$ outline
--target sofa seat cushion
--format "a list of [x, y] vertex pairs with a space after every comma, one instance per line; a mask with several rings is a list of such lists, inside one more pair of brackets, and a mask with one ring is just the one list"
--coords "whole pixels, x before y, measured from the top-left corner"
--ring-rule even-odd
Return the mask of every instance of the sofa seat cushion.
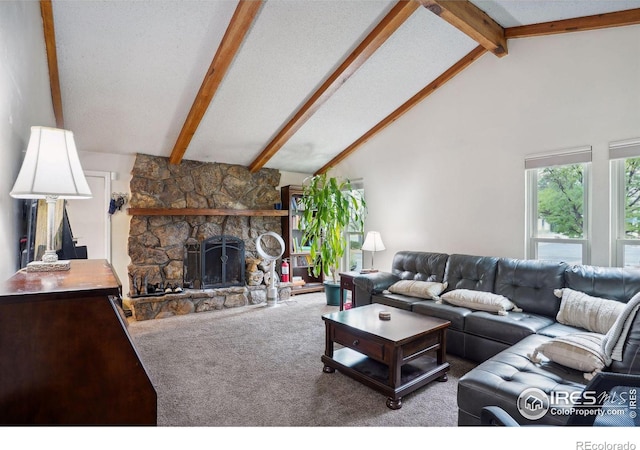
[[555, 322], [550, 325], [539, 330], [535, 333], [542, 335], [547, 336], [552, 338], [565, 336], [565, 335], [577, 333], [586, 331], [586, 330], [579, 328]]
[[400, 294], [384, 293], [382, 294], [376, 294], [372, 295], [372, 303], [376, 303], [394, 307], [406, 310], [411, 312], [413, 304], [424, 302], [429, 302], [433, 303], [433, 300], [426, 300], [415, 297], [408, 296]]
[[451, 325], [448, 327], [451, 329], [462, 331], [464, 330], [464, 325], [465, 317], [472, 313], [470, 309], [446, 304], [442, 304], [431, 301], [425, 301], [421, 302], [417, 302], [412, 305], [412, 311], [418, 313], [450, 321]]
[[[498, 406], [506, 411], [521, 424], [544, 425], [564, 425], [569, 416], [547, 414], [540, 419], [533, 421], [524, 418], [517, 410], [517, 398], [526, 388], [538, 388], [548, 394], [552, 392], [583, 392], [586, 383], [581, 372], [547, 361], [537, 364], [532, 363], [527, 356], [543, 343], [549, 341], [549, 337], [538, 335], [531, 335], [482, 363], [459, 379], [457, 398], [458, 407], [469, 416], [479, 419], [482, 407], [492, 405]], [[555, 405], [553, 406], [566, 408], [566, 406]]]
[[464, 331], [471, 334], [500, 342], [507, 344], [514, 344], [526, 337], [552, 324], [553, 320], [544, 316], [522, 312], [511, 312], [507, 315], [503, 316], [481, 311], [476, 311], [465, 317]]

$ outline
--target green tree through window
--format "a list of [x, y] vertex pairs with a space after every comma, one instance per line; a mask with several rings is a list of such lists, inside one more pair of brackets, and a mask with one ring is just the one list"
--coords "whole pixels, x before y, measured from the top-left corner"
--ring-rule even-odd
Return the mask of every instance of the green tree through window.
[[[568, 238], [581, 238], [584, 234], [584, 197], [583, 166], [579, 164], [551, 167], [540, 169], [538, 176], [538, 214], [543, 230], [539, 229], [539, 233], [545, 231], [552, 234], [561, 235]], [[548, 229], [543, 229], [546, 222]]]
[[640, 158], [630, 158], [625, 160], [625, 236], [628, 238], [640, 238]]

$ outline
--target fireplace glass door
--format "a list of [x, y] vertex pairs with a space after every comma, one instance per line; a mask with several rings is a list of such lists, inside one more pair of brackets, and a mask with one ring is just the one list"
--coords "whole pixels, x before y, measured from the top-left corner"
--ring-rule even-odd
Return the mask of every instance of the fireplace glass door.
[[243, 286], [245, 283], [244, 242], [240, 239], [232, 236], [214, 236], [202, 242], [201, 248], [202, 288], [212, 288], [232, 286]]

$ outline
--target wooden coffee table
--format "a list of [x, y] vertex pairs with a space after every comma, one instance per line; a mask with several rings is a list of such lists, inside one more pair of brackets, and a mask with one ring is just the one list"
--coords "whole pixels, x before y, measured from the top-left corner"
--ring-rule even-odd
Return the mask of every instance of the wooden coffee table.
[[[447, 381], [446, 373], [450, 367], [446, 360], [446, 345], [445, 332], [451, 322], [379, 304], [372, 304], [322, 315], [326, 328], [326, 340], [325, 353], [321, 358], [326, 373], [333, 373], [336, 369], [358, 381], [388, 396], [386, 404], [390, 409], [399, 409], [402, 405], [402, 397], [422, 387], [433, 380]], [[391, 313], [391, 320], [381, 320], [378, 315], [383, 310]], [[334, 350], [334, 343], [340, 344], [342, 348]]]

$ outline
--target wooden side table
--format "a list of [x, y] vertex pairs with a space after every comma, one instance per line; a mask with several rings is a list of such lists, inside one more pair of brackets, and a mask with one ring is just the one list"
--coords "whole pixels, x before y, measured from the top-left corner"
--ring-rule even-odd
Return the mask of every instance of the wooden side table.
[[340, 279], [340, 311], [344, 310], [344, 291], [348, 289], [351, 293], [351, 306], [354, 307], [355, 291], [355, 286], [353, 282], [354, 278], [360, 274], [360, 272], [354, 271], [339, 273]]

